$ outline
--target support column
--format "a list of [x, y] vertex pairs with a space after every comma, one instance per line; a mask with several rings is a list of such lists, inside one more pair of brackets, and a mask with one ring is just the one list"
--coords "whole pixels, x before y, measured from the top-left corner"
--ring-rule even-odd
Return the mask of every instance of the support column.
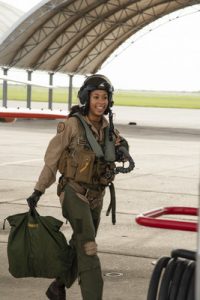
[[68, 111], [70, 111], [72, 104], [72, 95], [73, 81], [73, 75], [70, 74], [69, 77], [69, 83], [68, 98]]
[[[7, 80], [3, 80], [3, 107], [7, 107], [7, 86], [8, 88]], [[9, 69], [5, 67], [1, 68], [3, 69], [3, 75], [6, 76], [7, 76], [8, 70]]]
[[[29, 84], [27, 84], [27, 108], [31, 109], [32, 91], [32, 86]], [[27, 77], [28, 81], [31, 81], [32, 79], [32, 72], [34, 71], [30, 70], [27, 70]]]
[[[51, 111], [52, 110], [53, 104], [53, 88], [49, 88], [48, 99], [48, 107]], [[53, 78], [54, 72], [49, 72], [49, 85], [52, 86], [53, 86]]]

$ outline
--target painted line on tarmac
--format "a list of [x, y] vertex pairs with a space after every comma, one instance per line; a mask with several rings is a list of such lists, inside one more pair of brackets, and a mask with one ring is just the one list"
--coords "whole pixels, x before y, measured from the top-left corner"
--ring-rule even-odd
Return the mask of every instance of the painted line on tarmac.
[[33, 159], [31, 160], [25, 160], [10, 162], [0, 163], [0, 166], [2, 166], [15, 165], [20, 164], [32, 162], [41, 161], [44, 159]]

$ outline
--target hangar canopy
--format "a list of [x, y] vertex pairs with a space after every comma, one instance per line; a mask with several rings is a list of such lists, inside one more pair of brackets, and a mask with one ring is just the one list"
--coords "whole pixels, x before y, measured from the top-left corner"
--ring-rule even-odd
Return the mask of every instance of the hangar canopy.
[[4, 39], [0, 47], [0, 65], [4, 66], [36, 70], [42, 70], [72, 74], [87, 74], [96, 73], [107, 58], [124, 42], [135, 33], [145, 26], [159, 18], [177, 10], [200, 3], [200, 0], [48, 0], [43, 0], [36, 7], [23, 16], [8, 35]]
[[0, 39], [1, 39], [11, 27], [13, 24], [15, 22], [22, 16], [23, 12], [5, 3], [0, 1], [0, 13], [1, 11], [0, 18], [0, 25], [1, 23], [0, 32]]

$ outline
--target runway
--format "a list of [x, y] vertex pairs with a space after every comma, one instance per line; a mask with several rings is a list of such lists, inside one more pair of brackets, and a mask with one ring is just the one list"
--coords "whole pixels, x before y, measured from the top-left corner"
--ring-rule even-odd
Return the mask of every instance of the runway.
[[[183, 110], [185, 117], [175, 118], [171, 110], [152, 110], [147, 109], [145, 113], [148, 120], [142, 119], [142, 112], [137, 109], [123, 111], [118, 108], [117, 116], [121, 112], [120, 119], [116, 119], [116, 126], [124, 137], [128, 139], [130, 146], [130, 151], [136, 163], [135, 170], [131, 173], [118, 175], [115, 182], [117, 201], [117, 224], [113, 227], [110, 216], [105, 216], [109, 201], [109, 192], [106, 192], [100, 228], [98, 234], [97, 241], [104, 279], [104, 300], [146, 300], [149, 282], [155, 261], [161, 256], [170, 255], [171, 250], [177, 248], [196, 250], [197, 244], [197, 234], [193, 232], [170, 230], [140, 226], [135, 221], [135, 217], [141, 213], [158, 207], [173, 206], [181, 206], [198, 207], [198, 188], [200, 159], [200, 118], [195, 118], [197, 111]], [[45, 299], [44, 293], [51, 280], [47, 279], [15, 279], [9, 274], [6, 250], [9, 228], [7, 223], [6, 230], [2, 229], [3, 220], [9, 215], [27, 211], [26, 199], [32, 192], [35, 183], [42, 167], [45, 150], [49, 141], [56, 131], [57, 121], [18, 120], [12, 124], [0, 123], [1, 140], [0, 145], [0, 255], [1, 262], [0, 267], [1, 278], [0, 282], [1, 300], [11, 300], [15, 294], [15, 300], [24, 300], [28, 298], [32, 300], [41, 300]], [[61, 212], [59, 201], [56, 195], [56, 184], [54, 184], [40, 200], [38, 210], [41, 215], [51, 215], [64, 221]], [[68, 299], [81, 300], [78, 282], [67, 292]], [[62, 230], [68, 240], [71, 232], [68, 224], [64, 224]], [[197, 221], [196, 217], [184, 216], [176, 216], [177, 220]], [[137, 125], [127, 125], [131, 121], [136, 121]], [[182, 124], [181, 119], [186, 119]], [[167, 113], [169, 117], [167, 122]]]

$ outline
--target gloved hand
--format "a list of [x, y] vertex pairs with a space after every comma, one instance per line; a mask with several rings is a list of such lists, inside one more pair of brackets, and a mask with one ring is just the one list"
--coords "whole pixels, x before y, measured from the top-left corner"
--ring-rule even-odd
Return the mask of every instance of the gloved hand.
[[127, 149], [123, 146], [119, 145], [120, 146], [116, 146], [115, 149], [116, 161], [119, 162], [126, 162], [127, 160], [127, 153], [128, 153]]
[[37, 208], [37, 203], [39, 200], [42, 194], [42, 192], [38, 190], [34, 190], [34, 191], [31, 196], [27, 198], [27, 202], [30, 209], [33, 210], [36, 206]]

